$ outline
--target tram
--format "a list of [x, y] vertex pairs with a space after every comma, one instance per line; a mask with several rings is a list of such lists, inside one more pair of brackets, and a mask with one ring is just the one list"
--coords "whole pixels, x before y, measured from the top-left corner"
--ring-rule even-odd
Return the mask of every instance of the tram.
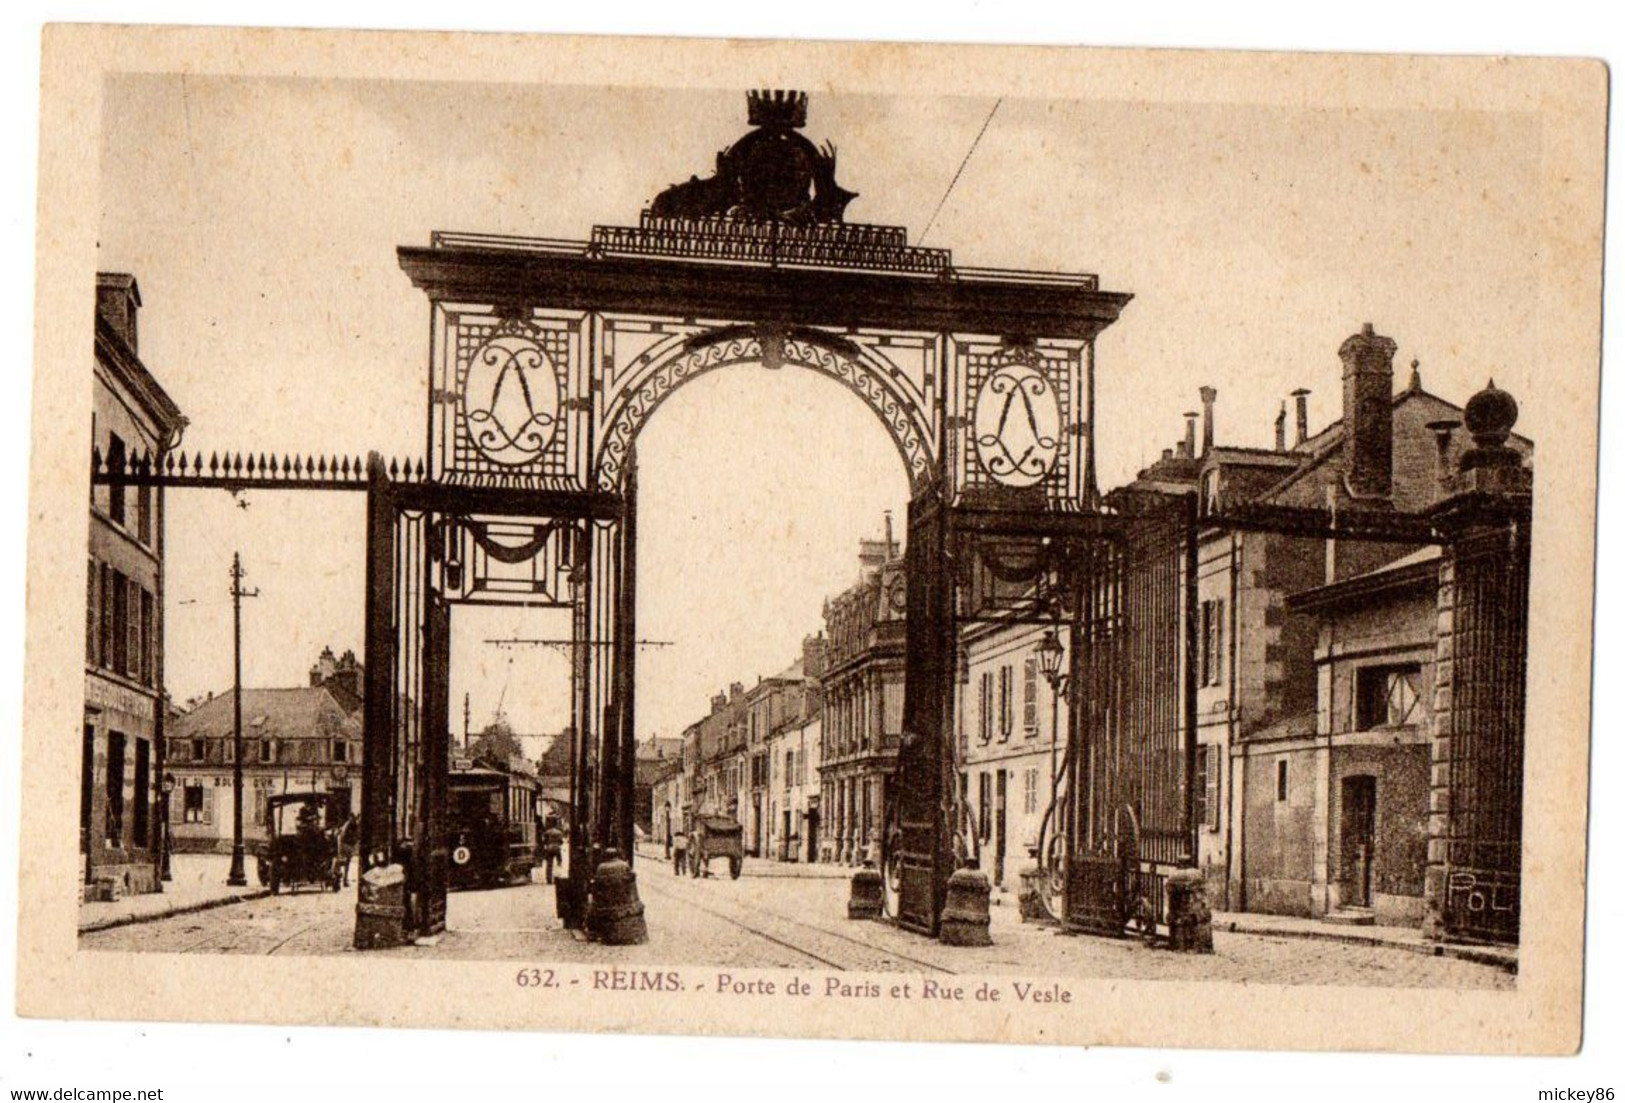
[[534, 773], [481, 759], [456, 759], [449, 776], [448, 838], [450, 845], [450, 889], [490, 888], [529, 883], [538, 855], [538, 826], [539, 784]]

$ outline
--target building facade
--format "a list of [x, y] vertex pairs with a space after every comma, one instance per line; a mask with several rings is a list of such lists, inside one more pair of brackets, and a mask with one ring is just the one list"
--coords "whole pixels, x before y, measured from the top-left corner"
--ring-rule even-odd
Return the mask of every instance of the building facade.
[[906, 579], [899, 546], [891, 537], [888, 519], [888, 533], [883, 541], [864, 540], [860, 545], [861, 580], [825, 604], [825, 626], [828, 648], [823, 688], [820, 808], [825, 829], [820, 832], [820, 860], [857, 864], [877, 855], [887, 805], [889, 778], [895, 770], [902, 730], [905, 645]]
[[[273, 795], [297, 792], [328, 793], [329, 822], [359, 815], [362, 736], [361, 715], [347, 711], [329, 689], [319, 686], [242, 690], [243, 838], [246, 844], [268, 838], [267, 800]], [[175, 784], [170, 797], [169, 826], [176, 852], [230, 853], [234, 837], [235, 690], [211, 697], [178, 718], [168, 739], [169, 770]]]
[[[164, 727], [167, 709], [164, 691], [164, 500], [161, 488], [94, 485], [90, 493], [85, 642], [85, 694], [81, 765], [80, 816], [81, 881], [91, 895], [159, 891], [165, 842], [163, 823]], [[98, 274], [94, 342], [91, 443], [110, 470], [121, 470], [134, 459], [153, 461], [178, 442], [186, 419], [138, 357], [137, 316], [141, 301], [136, 279], [126, 274]]]
[[[1196, 618], [1197, 748], [1197, 858], [1217, 908], [1319, 917], [1344, 909], [1353, 857], [1343, 858], [1345, 830], [1351, 857], [1363, 844], [1369, 863], [1383, 850], [1383, 871], [1376, 871], [1384, 918], [1412, 922], [1417, 911], [1394, 834], [1367, 838], [1412, 815], [1416, 796], [1396, 765], [1393, 780], [1349, 748], [1375, 739], [1352, 709], [1361, 665], [1381, 665], [1384, 655], [1407, 670], [1406, 682], [1427, 677], [1412, 641], [1421, 630], [1403, 604], [1387, 610], [1394, 618], [1367, 663], [1322, 638], [1331, 615], [1335, 632], [1338, 607], [1319, 600], [1350, 579], [1389, 577], [1389, 568], [1414, 581], [1413, 545], [1224, 528], [1199, 535]], [[1459, 427], [1464, 409], [1426, 391], [1415, 363], [1405, 387], [1394, 389], [1394, 342], [1367, 326], [1341, 345], [1343, 416], [1317, 432], [1309, 432], [1305, 389], [1294, 392], [1296, 431], [1288, 440], [1288, 402], [1275, 420], [1274, 448], [1236, 447], [1215, 442], [1215, 391], [1202, 388], [1202, 414], [1187, 413], [1184, 439], [1124, 489], [1199, 494], [1203, 510], [1224, 511], [1255, 505], [1427, 513], [1446, 496], [1448, 480], [1469, 445]], [[1424, 740], [1426, 713], [1396, 727], [1401, 746]], [[1346, 805], [1340, 785], [1342, 776], [1374, 778], [1380, 796], [1371, 799], [1355, 780]], [[1334, 769], [1332, 743], [1345, 737], [1344, 769]], [[1533, 445], [1514, 436], [1508, 444], [1527, 461]]]
[[[1030, 625], [987, 625], [966, 632], [962, 638], [964, 660], [957, 714], [959, 724], [956, 759], [959, 765], [960, 805], [970, 821], [965, 827], [974, 842], [971, 855], [995, 888], [1013, 888], [1020, 870], [1035, 857], [1065, 746], [1064, 736], [1057, 740], [1057, 731], [1067, 731], [1067, 710], [1041, 672], [1037, 649], [1047, 630]], [[1052, 838], [1058, 826], [1051, 821], [1047, 834]]]
[[[1277, 894], [1309, 898], [1309, 913], [1417, 927], [1423, 919], [1431, 748], [1435, 732], [1434, 699], [1440, 549], [1429, 547], [1376, 570], [1292, 596], [1288, 607], [1315, 615], [1317, 621], [1315, 746], [1311, 753], [1277, 757], [1275, 803], [1292, 802], [1309, 809], [1308, 847], [1257, 846], [1255, 878], [1274, 882]], [[1265, 799], [1248, 808], [1261, 821], [1268, 813]], [[1302, 776], [1292, 785], [1292, 766]]]

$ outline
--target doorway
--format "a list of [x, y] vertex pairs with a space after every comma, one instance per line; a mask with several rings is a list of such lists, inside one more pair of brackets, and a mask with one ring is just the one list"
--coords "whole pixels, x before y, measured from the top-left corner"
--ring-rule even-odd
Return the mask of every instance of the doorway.
[[1368, 775], [1344, 777], [1342, 782], [1341, 841], [1341, 899], [1345, 906], [1368, 908], [1372, 906], [1372, 869], [1374, 865], [1377, 786], [1375, 777]]

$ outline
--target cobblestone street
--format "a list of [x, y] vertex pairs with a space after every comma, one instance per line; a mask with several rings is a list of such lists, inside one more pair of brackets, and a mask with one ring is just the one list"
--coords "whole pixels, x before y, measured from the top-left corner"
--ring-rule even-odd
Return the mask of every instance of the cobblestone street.
[[[1213, 956], [1180, 956], [1133, 942], [1061, 935], [1049, 927], [1020, 924], [1011, 896], [992, 907], [993, 947], [956, 949], [882, 923], [847, 920], [845, 871], [747, 860], [742, 879], [677, 877], [667, 865], [649, 857], [637, 865], [650, 938], [641, 946], [609, 948], [564, 931], [555, 914], [552, 888], [545, 885], [451, 894], [447, 930], [436, 944], [380, 952], [384, 957], [630, 965], [709, 965], [725, 967], [1222, 981], [1245, 983], [1510, 989], [1516, 977], [1499, 967], [1402, 949], [1217, 930]], [[354, 891], [279, 896], [82, 935], [80, 945], [90, 950], [299, 955], [351, 953]]]

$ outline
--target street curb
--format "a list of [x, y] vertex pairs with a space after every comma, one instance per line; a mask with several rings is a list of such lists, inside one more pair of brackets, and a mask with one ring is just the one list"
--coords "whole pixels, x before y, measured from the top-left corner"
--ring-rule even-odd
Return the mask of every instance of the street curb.
[[213, 899], [145, 914], [124, 916], [90, 923], [79, 927], [77, 933], [81, 935], [140, 924], [266, 898], [272, 895], [270, 888], [263, 888], [238, 895]]
[[1394, 941], [1372, 936], [1335, 931], [1288, 929], [1249, 924], [1244, 921], [1227, 921], [1215, 924], [1216, 928], [1232, 933], [1339, 942], [1349, 944], [1391, 949], [1434, 957], [1450, 957], [1478, 964], [1500, 968], [1514, 975], [1519, 972], [1516, 956], [1508, 957], [1505, 953], [1469, 946], [1442, 943], [1424, 944]]

